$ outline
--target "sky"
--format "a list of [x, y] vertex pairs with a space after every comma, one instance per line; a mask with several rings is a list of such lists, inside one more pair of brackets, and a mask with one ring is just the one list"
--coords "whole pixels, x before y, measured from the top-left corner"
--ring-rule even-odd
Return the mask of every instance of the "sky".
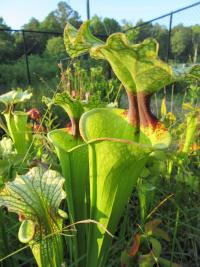
[[[140, 19], [146, 21], [172, 11], [192, 4], [198, 2], [198, 0], [90, 0], [90, 12], [92, 17], [95, 14], [101, 17], [108, 17], [116, 19], [120, 22], [124, 19], [133, 23], [134, 24]], [[7, 25], [12, 27], [14, 29], [19, 29], [30, 20], [31, 17], [34, 17], [40, 21], [41, 21], [52, 11], [56, 9], [59, 0], [0, 0], [0, 14], [4, 19]], [[200, 5], [189, 10], [183, 12], [174, 16], [173, 23], [176, 24], [182, 22], [188, 25], [200, 23]], [[81, 16], [82, 20], [86, 20], [86, 0], [68, 0], [68, 2], [74, 10], [78, 11]], [[168, 17], [159, 21], [160, 24], [167, 25], [169, 22]]]

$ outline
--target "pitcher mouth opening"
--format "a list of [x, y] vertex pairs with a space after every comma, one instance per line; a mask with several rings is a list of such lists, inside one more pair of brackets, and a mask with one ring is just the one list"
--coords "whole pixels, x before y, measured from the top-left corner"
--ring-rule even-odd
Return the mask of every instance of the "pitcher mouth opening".
[[155, 150], [167, 148], [168, 146], [169, 145], [165, 143], [167, 142], [159, 142], [155, 143], [151, 142], [150, 138], [149, 137], [150, 144], [147, 144], [126, 139], [115, 138], [107, 137], [95, 138], [87, 141], [86, 139], [84, 143], [77, 143], [77, 145], [70, 148], [66, 148], [55, 138], [55, 134], [59, 134], [60, 133], [65, 134], [70, 137], [73, 138], [73, 136], [67, 132], [65, 128], [60, 128], [62, 129], [57, 129], [50, 132], [47, 135], [50, 141], [54, 143], [57, 147], [67, 152], [71, 152], [72, 151], [80, 148], [89, 144], [98, 143], [98, 142], [107, 141], [119, 143], [123, 143], [129, 145], [133, 145], [138, 148], [144, 149], [148, 149], [152, 152]]

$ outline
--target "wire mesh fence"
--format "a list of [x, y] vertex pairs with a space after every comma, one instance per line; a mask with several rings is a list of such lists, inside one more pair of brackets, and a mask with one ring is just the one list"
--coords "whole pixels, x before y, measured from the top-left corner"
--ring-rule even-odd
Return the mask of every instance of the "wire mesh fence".
[[137, 30], [139, 33], [140, 42], [146, 38], [151, 37], [157, 39], [160, 45], [160, 55], [163, 59], [181, 63], [196, 63], [200, 61], [200, 48], [199, 50], [200, 42], [200, 1], [194, 4], [189, 6], [172, 12], [146, 22], [137, 25], [129, 29], [125, 30], [126, 33]]
[[[52, 82], [56, 84], [59, 79], [59, 71], [58, 64], [61, 59], [66, 59], [66, 54], [63, 43], [62, 32], [51, 32], [25, 29], [21, 30], [16, 30], [0, 27], [0, 45], [2, 52], [0, 50], [0, 90], [6, 90], [18, 86], [36, 85], [40, 83], [41, 79]], [[192, 64], [200, 62], [200, 2], [164, 15], [146, 22], [138, 22], [136, 26], [126, 29], [122, 27], [122, 31], [126, 33], [132, 42], [140, 42], [147, 38], [151, 37], [156, 38], [160, 45], [159, 54], [161, 58], [174, 64]], [[105, 36], [99, 36], [101, 38], [105, 39]]]

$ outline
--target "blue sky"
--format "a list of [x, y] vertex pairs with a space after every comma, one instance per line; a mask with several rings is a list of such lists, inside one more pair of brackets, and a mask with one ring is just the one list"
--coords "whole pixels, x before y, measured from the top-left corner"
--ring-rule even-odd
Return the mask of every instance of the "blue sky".
[[[90, 0], [91, 16], [96, 14], [102, 17], [111, 17], [116, 19], [120, 22], [123, 18], [135, 24], [141, 17], [145, 21], [177, 9], [194, 3], [199, 0], [128, 0]], [[48, 13], [56, 9], [57, 4], [60, 0], [0, 0], [0, 14], [8, 25], [15, 29], [19, 28], [24, 24], [28, 22], [31, 17], [35, 17], [39, 20], [43, 20]], [[187, 25], [193, 24], [200, 23], [200, 4], [199, 6], [174, 17], [174, 25], [180, 22], [184, 22]], [[84, 21], [86, 18], [86, 0], [70, 0], [66, 1], [71, 5], [73, 9], [77, 10], [81, 16]], [[164, 19], [159, 22], [162, 24], [168, 24], [168, 19]]]

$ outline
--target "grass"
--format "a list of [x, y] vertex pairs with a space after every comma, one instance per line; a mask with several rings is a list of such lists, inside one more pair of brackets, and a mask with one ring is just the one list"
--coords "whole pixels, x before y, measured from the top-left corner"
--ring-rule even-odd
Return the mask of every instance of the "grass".
[[[170, 238], [170, 242], [162, 241], [162, 256], [176, 263], [181, 264], [182, 267], [200, 267], [200, 261], [199, 253], [200, 249], [200, 221], [199, 198], [199, 194], [192, 192], [186, 187], [182, 187], [184, 194], [180, 199], [176, 199], [176, 190], [175, 192], [176, 185], [175, 181], [168, 183], [161, 177], [160, 183], [156, 187], [156, 197], [154, 203], [155, 207], [160, 203], [162, 199], [166, 198], [169, 194], [173, 194], [173, 197], [171, 198], [158, 208], [156, 212], [152, 215], [152, 219], [155, 218], [162, 220], [161, 228], [167, 232]], [[140, 227], [140, 223], [138, 202], [135, 194], [133, 194], [131, 199], [128, 204], [122, 220], [119, 227], [116, 240], [110, 250], [110, 259], [108, 265], [108, 267], [120, 266], [120, 257], [123, 250], [128, 250], [132, 241], [132, 238], [139, 229]]]

